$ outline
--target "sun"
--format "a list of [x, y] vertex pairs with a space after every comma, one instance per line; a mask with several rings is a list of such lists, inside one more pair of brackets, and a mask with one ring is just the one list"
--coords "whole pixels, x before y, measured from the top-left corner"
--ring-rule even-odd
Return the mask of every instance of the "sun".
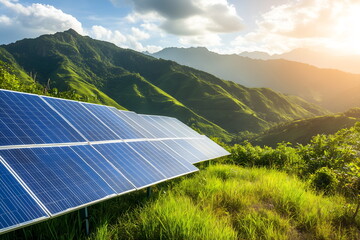
[[336, 42], [334, 45], [334, 47], [343, 52], [353, 54], [360, 54], [360, 4], [354, 4], [345, 11], [344, 10], [337, 20], [334, 29], [334, 35]]

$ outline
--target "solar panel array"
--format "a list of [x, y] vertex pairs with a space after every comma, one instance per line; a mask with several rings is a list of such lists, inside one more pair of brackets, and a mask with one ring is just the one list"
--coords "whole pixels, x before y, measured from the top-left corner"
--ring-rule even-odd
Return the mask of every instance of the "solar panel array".
[[121, 111], [111, 107], [4, 90], [0, 91], [0, 234], [105, 200], [115, 196], [147, 187], [166, 180], [198, 171], [198, 169], [192, 164], [230, 154], [205, 136], [199, 134], [178, 120], [170, 117], [137, 114], [129, 111]]

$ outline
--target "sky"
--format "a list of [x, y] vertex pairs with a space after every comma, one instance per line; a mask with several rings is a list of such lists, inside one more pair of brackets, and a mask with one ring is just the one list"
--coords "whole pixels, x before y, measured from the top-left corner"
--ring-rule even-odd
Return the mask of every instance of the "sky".
[[0, 0], [0, 44], [7, 44], [25, 38], [33, 38], [38, 36], [67, 30], [72, 28], [82, 35], [86, 35], [96, 39], [112, 42], [120, 47], [133, 49], [139, 51], [155, 52], [167, 47], [195, 47], [202, 46], [216, 52], [229, 54], [247, 51], [262, 51], [271, 54], [280, 54], [298, 48], [307, 48], [319, 51], [330, 51], [342, 54], [360, 54], [360, 0], [46, 0]]

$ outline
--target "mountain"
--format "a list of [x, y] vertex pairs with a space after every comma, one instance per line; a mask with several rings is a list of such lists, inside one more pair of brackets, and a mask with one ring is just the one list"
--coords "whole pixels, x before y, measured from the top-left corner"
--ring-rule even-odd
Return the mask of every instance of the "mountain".
[[312, 137], [318, 134], [333, 134], [342, 129], [352, 127], [356, 122], [360, 121], [360, 108], [353, 108], [343, 113], [312, 118], [300, 120], [290, 121], [292, 122], [283, 123], [269, 129], [250, 140], [255, 145], [276, 147], [278, 142], [289, 142], [293, 144], [305, 144], [309, 143]]
[[356, 74], [360, 74], [360, 55], [343, 55], [330, 53], [323, 51], [316, 51], [304, 48], [298, 48], [286, 53], [270, 55], [266, 53], [262, 52], [243, 52], [238, 55], [242, 56], [257, 59], [267, 60], [274, 59], [282, 59], [304, 63], [312, 65], [320, 68], [335, 69]]
[[246, 131], [259, 132], [277, 123], [328, 113], [323, 109], [298, 98], [286, 95], [264, 88], [251, 89], [229, 81], [225, 81], [205, 72], [188, 67], [180, 65], [172, 61], [157, 59], [132, 50], [120, 48], [110, 43], [93, 39], [79, 35], [73, 29], [51, 35], [44, 35], [34, 39], [24, 39], [8, 45], [0, 45], [1, 52], [0, 59], [20, 68], [24, 72], [33, 74], [38, 82], [45, 84], [50, 80], [51, 87], [55, 87], [62, 91], [75, 91], [81, 95], [89, 96], [103, 103], [113, 102], [127, 109], [141, 113], [167, 115], [178, 118], [187, 124], [210, 136], [218, 136], [229, 140], [231, 134]]
[[223, 55], [208, 51], [206, 48], [167, 48], [152, 55], [155, 57], [172, 60], [210, 73], [224, 79], [230, 80], [248, 87], [268, 87], [280, 92], [287, 94], [296, 95], [308, 101], [322, 106], [332, 111], [344, 111], [350, 107], [360, 106], [360, 98], [355, 96], [349, 99], [349, 93], [360, 92], [360, 75], [347, 73], [332, 69], [322, 69], [306, 64], [281, 59], [273, 60], [265, 60], [253, 59], [236, 55]]

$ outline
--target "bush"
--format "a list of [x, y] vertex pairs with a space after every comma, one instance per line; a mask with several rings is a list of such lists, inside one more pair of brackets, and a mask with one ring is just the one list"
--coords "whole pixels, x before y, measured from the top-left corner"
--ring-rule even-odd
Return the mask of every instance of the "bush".
[[338, 185], [339, 181], [338, 181], [336, 173], [332, 170], [326, 167], [321, 167], [323, 168], [318, 169], [315, 173], [310, 176], [310, 182], [313, 187], [317, 190], [320, 191], [324, 191], [325, 194], [333, 193], [336, 189]]

